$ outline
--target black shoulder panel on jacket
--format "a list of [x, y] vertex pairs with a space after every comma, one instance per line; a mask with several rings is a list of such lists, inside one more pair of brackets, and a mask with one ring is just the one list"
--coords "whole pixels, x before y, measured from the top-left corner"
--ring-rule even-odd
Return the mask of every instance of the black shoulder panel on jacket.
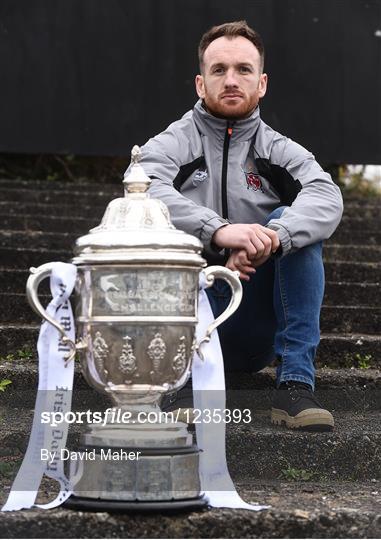
[[286, 168], [270, 163], [268, 159], [264, 158], [258, 158], [255, 160], [259, 175], [267, 179], [270, 184], [279, 196], [281, 204], [284, 205], [290, 206], [302, 188], [301, 182], [297, 179], [294, 179], [292, 175], [288, 172]]
[[179, 171], [173, 182], [174, 188], [178, 191], [180, 191], [182, 186], [188, 177], [195, 171], [199, 168], [206, 165], [205, 158], [202, 154], [201, 156], [197, 158], [192, 162], [185, 164], [181, 166]]

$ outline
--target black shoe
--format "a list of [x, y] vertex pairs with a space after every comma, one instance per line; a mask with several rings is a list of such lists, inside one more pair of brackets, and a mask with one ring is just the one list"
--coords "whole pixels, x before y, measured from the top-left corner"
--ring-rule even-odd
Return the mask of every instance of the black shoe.
[[274, 424], [280, 424], [285, 423], [288, 428], [310, 431], [332, 431], [334, 426], [334, 420], [332, 415], [329, 411], [325, 410], [315, 397], [310, 385], [304, 383], [293, 381], [288, 381], [281, 384], [274, 394], [271, 415], [271, 422]]

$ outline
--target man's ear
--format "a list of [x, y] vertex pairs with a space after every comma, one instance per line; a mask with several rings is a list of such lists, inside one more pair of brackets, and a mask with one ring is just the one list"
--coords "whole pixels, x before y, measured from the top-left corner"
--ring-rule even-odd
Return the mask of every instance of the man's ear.
[[268, 78], [267, 74], [264, 73], [260, 75], [258, 90], [259, 90], [259, 97], [261, 98], [266, 94]]
[[205, 95], [205, 90], [204, 79], [202, 75], [196, 75], [195, 81], [196, 91], [199, 97], [199, 98], [204, 99]]

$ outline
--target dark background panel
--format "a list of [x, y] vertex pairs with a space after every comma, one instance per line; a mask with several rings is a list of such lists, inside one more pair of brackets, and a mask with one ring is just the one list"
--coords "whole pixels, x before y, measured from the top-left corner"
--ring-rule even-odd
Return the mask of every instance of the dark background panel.
[[273, 127], [309, 148], [324, 162], [381, 163], [381, 0], [139, 0], [12, 0], [0, 0], [0, 152], [35, 153], [70, 153], [86, 155], [128, 155], [133, 144], [141, 144], [192, 107], [196, 99], [194, 77], [197, 72], [197, 44], [203, 32], [214, 24], [244, 18], [263, 35], [266, 47], [266, 70], [269, 75], [269, 90], [261, 105], [263, 119]]

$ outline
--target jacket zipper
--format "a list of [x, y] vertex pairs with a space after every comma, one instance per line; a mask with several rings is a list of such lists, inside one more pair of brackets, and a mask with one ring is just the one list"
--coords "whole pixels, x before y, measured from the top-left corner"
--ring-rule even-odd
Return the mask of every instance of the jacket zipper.
[[233, 131], [232, 124], [228, 121], [225, 135], [223, 149], [223, 155], [222, 170], [221, 183], [222, 205], [222, 216], [224, 219], [228, 219], [228, 212], [227, 189], [227, 179], [228, 159], [229, 147], [232, 134]]

